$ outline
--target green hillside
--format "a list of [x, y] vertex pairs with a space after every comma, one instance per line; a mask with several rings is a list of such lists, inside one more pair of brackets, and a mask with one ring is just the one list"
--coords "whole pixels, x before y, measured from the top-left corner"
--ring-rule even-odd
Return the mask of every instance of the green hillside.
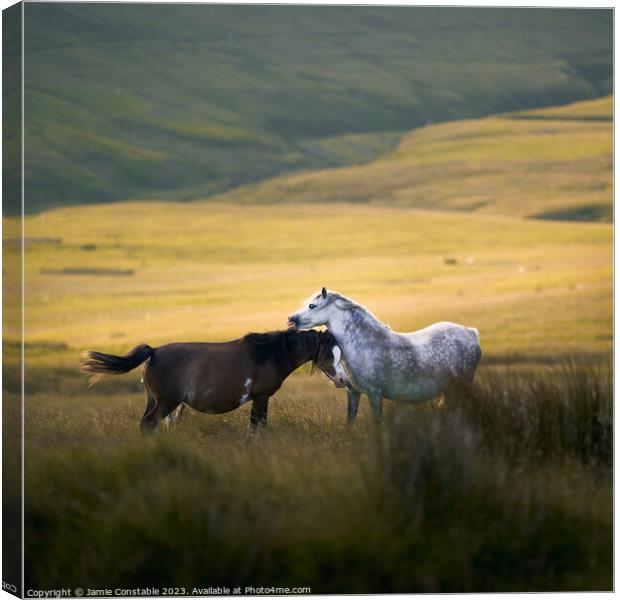
[[612, 97], [606, 98], [546, 109], [500, 115], [481, 119], [457, 121], [419, 128], [404, 137], [396, 149], [388, 155], [366, 165], [314, 171], [274, 178], [258, 184], [241, 187], [216, 199], [239, 202], [337, 202], [376, 203], [432, 209], [452, 210], [567, 220], [612, 220], [613, 151]]
[[[208, 196], [292, 170], [323, 168], [367, 162], [394, 148], [400, 133], [430, 122], [477, 117], [502, 112], [554, 105], [610, 94], [612, 86], [612, 10], [601, 10], [171, 5], [28, 3], [25, 8], [26, 207], [30, 212], [59, 205], [150, 197], [184, 199]], [[16, 179], [5, 177], [5, 213], [15, 212], [17, 206], [8, 198]]]

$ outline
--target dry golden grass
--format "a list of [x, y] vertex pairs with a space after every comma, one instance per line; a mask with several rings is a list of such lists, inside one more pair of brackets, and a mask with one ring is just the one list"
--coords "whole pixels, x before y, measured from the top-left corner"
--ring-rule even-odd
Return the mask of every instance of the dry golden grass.
[[[42, 368], [32, 373], [26, 408], [27, 588], [173, 586], [245, 585], [308, 586], [315, 593], [604, 590], [612, 587], [612, 399], [609, 372], [578, 363], [571, 366], [506, 372], [482, 369], [475, 394], [441, 405], [430, 403], [415, 407], [387, 403], [384, 426], [375, 430], [365, 401], [355, 427], [345, 426], [345, 398], [321, 376], [290, 378], [271, 402], [269, 427], [254, 438], [246, 436], [249, 405], [226, 415], [210, 416], [187, 411], [177, 429], [141, 439], [137, 426], [144, 402], [137, 373], [85, 391], [78, 375]], [[5, 413], [5, 423], [10, 426], [17, 415]]]
[[[595, 352], [611, 348], [612, 258], [612, 226], [605, 224], [565, 223], [371, 206], [241, 206], [209, 204], [134, 203], [61, 209], [26, 218], [25, 294], [26, 339], [30, 363], [76, 364], [81, 349], [125, 350], [143, 341], [155, 346], [169, 341], [233, 339], [246, 333], [285, 327], [286, 318], [307, 295], [324, 285], [357, 299], [395, 329], [411, 331], [438, 320], [451, 320], [479, 327], [485, 353], [523, 352], [532, 354], [570, 348]], [[18, 278], [15, 267], [9, 258], [7, 277]], [[96, 269], [113, 269], [125, 274], [97, 274]], [[5, 336], [15, 336], [15, 329], [7, 328]], [[76, 268], [81, 274], [62, 273]], [[6, 256], [17, 250], [7, 246]]]

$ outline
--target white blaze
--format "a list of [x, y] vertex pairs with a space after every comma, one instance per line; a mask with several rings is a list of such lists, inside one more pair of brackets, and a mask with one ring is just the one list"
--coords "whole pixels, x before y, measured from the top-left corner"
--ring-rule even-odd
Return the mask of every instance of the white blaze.
[[242, 405], [250, 399], [250, 392], [252, 383], [252, 379], [251, 378], [247, 378], [245, 382], [245, 391], [243, 395], [241, 396], [239, 404], [240, 406]]
[[340, 363], [342, 354], [340, 348], [336, 345], [335, 345], [332, 350], [333, 358], [334, 356], [333, 366], [336, 371]]
[[342, 364], [342, 353], [340, 347], [336, 345], [332, 348], [332, 353], [334, 358], [333, 363], [333, 367], [335, 372], [334, 377], [336, 379], [340, 378], [347, 382], [348, 376]]

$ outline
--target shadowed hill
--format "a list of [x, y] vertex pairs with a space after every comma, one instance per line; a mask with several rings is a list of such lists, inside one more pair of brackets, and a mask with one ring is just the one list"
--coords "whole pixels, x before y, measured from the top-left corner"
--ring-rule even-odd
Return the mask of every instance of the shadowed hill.
[[[148, 197], [184, 199], [208, 196], [287, 171], [347, 165], [370, 161], [394, 147], [400, 133], [432, 121], [477, 117], [499, 112], [558, 104], [609, 93], [612, 85], [612, 11], [604, 10], [255, 6], [163, 5], [29, 3], [25, 8], [26, 56], [26, 206], [31, 212], [59, 205]], [[16, 183], [8, 176], [5, 191]], [[16, 209], [5, 201], [5, 213]]]
[[612, 220], [612, 173], [613, 157], [612, 120], [612, 97], [606, 98], [546, 109], [501, 115], [481, 119], [458, 121], [420, 128], [403, 137], [397, 149], [385, 157], [365, 165], [309, 172], [276, 178], [257, 184], [239, 188], [216, 199], [239, 202], [333, 202], [378, 203], [434, 209], [489, 213], [566, 220]]

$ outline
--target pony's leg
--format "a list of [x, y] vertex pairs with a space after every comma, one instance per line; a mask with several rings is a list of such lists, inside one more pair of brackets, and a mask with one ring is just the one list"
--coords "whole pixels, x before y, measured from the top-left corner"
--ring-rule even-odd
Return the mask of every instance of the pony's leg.
[[158, 404], [156, 399], [152, 393], [146, 388], [147, 405], [139, 427], [143, 433], [153, 431], [157, 426], [160, 420], [157, 416], [157, 412]]
[[168, 429], [176, 427], [183, 413], [185, 408], [185, 404], [181, 403], [180, 405], [164, 418], [164, 423]]
[[382, 418], [382, 412], [383, 400], [381, 394], [370, 394], [369, 399], [371, 408], [375, 422], [381, 422]]
[[447, 404], [454, 404], [458, 403], [461, 404], [467, 401], [472, 397], [473, 387], [473, 381], [463, 379], [452, 383], [445, 392], [445, 396]]
[[140, 424], [140, 428], [142, 432], [150, 432], [156, 429], [162, 419], [164, 419], [173, 411], [178, 407], [179, 403], [168, 404], [165, 402], [160, 402], [147, 388], [147, 406], [144, 415]]
[[361, 394], [358, 392], [348, 387], [348, 403], [347, 424], [353, 424], [356, 419], [358, 413], [360, 398]]
[[264, 428], [267, 424], [267, 415], [269, 398], [253, 399], [252, 408], [250, 416], [250, 422], [249, 429], [250, 433], [256, 433], [258, 427]]

